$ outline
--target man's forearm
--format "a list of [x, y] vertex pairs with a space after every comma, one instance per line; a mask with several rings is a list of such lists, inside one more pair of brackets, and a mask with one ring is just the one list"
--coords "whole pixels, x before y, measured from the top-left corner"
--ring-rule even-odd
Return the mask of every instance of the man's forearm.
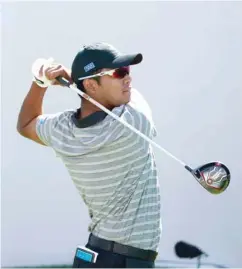
[[43, 98], [45, 94], [47, 88], [42, 88], [38, 86], [35, 82], [33, 82], [29, 91], [23, 102], [18, 118], [17, 126], [17, 130], [20, 132], [34, 119], [40, 115], [42, 114], [42, 108]]

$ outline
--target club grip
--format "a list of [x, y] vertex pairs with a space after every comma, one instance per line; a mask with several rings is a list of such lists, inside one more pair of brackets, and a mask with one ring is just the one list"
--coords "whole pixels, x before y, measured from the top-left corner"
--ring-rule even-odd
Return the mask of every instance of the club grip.
[[60, 76], [55, 79], [60, 83], [60, 84], [64, 86], [69, 87], [71, 84], [68, 80]]

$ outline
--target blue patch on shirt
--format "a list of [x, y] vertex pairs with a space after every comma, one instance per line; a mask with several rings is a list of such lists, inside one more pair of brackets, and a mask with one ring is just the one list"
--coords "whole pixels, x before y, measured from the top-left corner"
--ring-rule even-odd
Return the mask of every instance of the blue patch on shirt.
[[43, 124], [45, 122], [45, 118], [41, 118], [39, 121], [40, 124]]

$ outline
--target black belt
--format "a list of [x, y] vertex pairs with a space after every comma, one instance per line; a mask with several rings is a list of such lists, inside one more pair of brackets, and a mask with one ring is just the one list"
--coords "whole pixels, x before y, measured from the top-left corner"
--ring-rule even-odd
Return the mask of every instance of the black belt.
[[156, 257], [157, 257], [158, 253], [152, 250], [146, 250], [130, 246], [125, 245], [97, 237], [92, 234], [90, 234], [88, 243], [90, 246], [99, 248], [104, 250], [123, 255], [141, 259], [144, 260], [151, 261], [155, 261]]

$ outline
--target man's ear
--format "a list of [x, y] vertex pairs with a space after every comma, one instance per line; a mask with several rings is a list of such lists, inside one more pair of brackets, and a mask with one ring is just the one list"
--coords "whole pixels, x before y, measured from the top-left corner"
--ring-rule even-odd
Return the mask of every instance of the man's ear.
[[92, 93], [95, 93], [98, 87], [98, 84], [96, 80], [92, 79], [85, 79], [83, 82], [83, 84], [86, 90], [87, 90]]

